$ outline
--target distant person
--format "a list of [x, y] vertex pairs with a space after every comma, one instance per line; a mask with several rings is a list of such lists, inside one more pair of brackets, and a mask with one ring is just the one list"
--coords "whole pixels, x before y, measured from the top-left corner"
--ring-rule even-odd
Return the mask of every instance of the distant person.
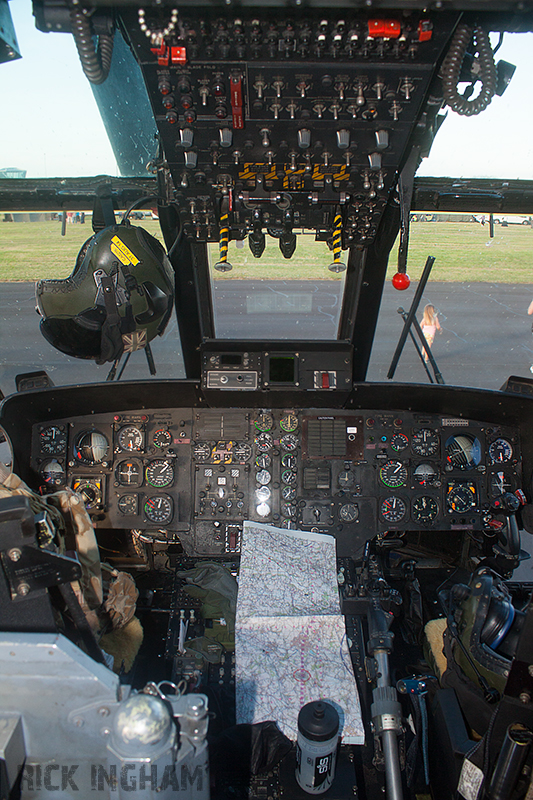
[[[423, 317], [420, 324], [423, 333], [429, 347], [431, 349], [437, 329], [442, 334], [442, 330], [438, 318], [437, 312], [432, 304], [427, 304], [424, 309]], [[428, 362], [428, 354], [424, 349], [424, 360]], [[530, 308], [533, 308], [533, 300]]]

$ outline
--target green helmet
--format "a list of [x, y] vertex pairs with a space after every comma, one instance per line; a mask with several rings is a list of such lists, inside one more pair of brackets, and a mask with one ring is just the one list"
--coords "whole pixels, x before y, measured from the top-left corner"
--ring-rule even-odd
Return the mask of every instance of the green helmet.
[[125, 225], [114, 225], [101, 230], [86, 241], [79, 252], [74, 270], [65, 280], [41, 280], [36, 285], [36, 296], [38, 309], [42, 316], [40, 324], [41, 332], [48, 342], [63, 353], [79, 358], [94, 359], [100, 364], [117, 359], [124, 353], [145, 347], [155, 336], [163, 333], [173, 307], [173, 271], [162, 245], [142, 228]]

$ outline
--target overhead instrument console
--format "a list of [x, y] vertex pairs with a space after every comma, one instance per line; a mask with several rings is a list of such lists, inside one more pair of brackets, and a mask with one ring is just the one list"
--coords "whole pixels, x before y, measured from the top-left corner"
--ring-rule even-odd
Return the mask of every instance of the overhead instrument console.
[[313, 229], [322, 240], [332, 236], [334, 229], [345, 247], [372, 244], [388, 197], [408, 154], [408, 145], [422, 142], [432, 128], [442, 100], [428, 97], [435, 68], [445, 50], [458, 19], [457, 13], [440, 13], [437, 26], [428, 12], [384, 14], [350, 9], [312, 9], [218, 8], [181, 6], [179, 16], [164, 42], [155, 45], [150, 32], [164, 28], [170, 9], [152, 6], [141, 13], [127, 8], [120, 13], [145, 78], [174, 190], [169, 200], [178, 204], [185, 237], [197, 242], [218, 241], [221, 228], [229, 227], [229, 239], [247, 239], [255, 258], [264, 251], [264, 231], [278, 238], [283, 256], [291, 257], [296, 245], [293, 227]]

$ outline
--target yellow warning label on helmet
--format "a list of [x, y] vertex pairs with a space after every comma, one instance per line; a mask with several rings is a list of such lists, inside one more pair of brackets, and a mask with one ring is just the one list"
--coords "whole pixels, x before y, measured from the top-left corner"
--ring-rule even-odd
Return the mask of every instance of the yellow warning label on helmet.
[[122, 264], [136, 266], [139, 262], [139, 260], [117, 235], [112, 237], [110, 248], [113, 254], [120, 260]]

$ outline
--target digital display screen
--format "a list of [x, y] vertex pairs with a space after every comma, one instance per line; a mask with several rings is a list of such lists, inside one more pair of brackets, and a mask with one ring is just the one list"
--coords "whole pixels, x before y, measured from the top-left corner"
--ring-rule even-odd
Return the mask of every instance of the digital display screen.
[[242, 358], [240, 354], [236, 353], [226, 353], [220, 355], [220, 364], [223, 366], [240, 366], [242, 362]]
[[269, 383], [274, 383], [295, 384], [295, 356], [271, 356], [269, 364]]

